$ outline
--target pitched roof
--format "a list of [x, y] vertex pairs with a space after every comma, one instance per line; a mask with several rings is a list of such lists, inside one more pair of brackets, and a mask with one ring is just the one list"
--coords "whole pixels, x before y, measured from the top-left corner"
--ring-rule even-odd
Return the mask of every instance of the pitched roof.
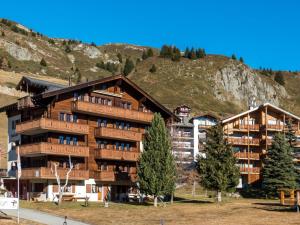
[[196, 119], [202, 117], [209, 117], [213, 118], [217, 120], [221, 119], [220, 118], [212, 113], [201, 113], [203, 114], [199, 114], [193, 117], [192, 118], [192, 119]]
[[34, 99], [44, 99], [58, 95], [59, 95], [79, 90], [83, 88], [91, 87], [95, 85], [107, 82], [116, 80], [120, 80], [120, 79], [128, 84], [136, 90], [147, 99], [162, 110], [163, 111], [169, 115], [177, 119], [178, 121], [178, 117], [148, 94], [139, 87], [133, 82], [124, 76], [122, 75], [113, 75], [115, 76], [111, 76], [87, 82], [72, 86], [49, 91], [33, 96]]
[[297, 116], [289, 112], [274, 105], [270, 103], [265, 103], [263, 104], [258, 106], [254, 108], [233, 116], [223, 120], [222, 123], [226, 123], [241, 116], [245, 115], [252, 112], [256, 111], [261, 108], [267, 106], [277, 110], [290, 116], [291, 117], [296, 118], [294, 119], [300, 120], [300, 117]]
[[23, 76], [21, 80], [19, 82], [16, 87], [17, 90], [20, 90], [22, 84], [27, 83], [28, 85], [37, 86], [41, 88], [45, 89], [45, 91], [51, 91], [61, 89], [66, 87], [67, 86], [63, 85], [47, 81], [34, 78], [26, 76]]

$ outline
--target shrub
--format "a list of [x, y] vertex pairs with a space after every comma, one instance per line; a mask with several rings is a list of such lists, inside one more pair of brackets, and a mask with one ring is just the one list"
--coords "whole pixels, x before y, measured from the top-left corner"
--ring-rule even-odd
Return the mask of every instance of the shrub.
[[44, 67], [48, 66], [47, 65], [47, 64], [44, 58], [42, 58], [40, 62], [40, 65]]
[[117, 55], [117, 57], [120, 63], [122, 63], [122, 56], [119, 52]]
[[155, 64], [153, 64], [149, 70], [149, 72], [154, 73], [155, 73], [157, 69], [156, 68]]
[[131, 73], [134, 68], [134, 64], [133, 61], [129, 58], [127, 58], [125, 64], [123, 71], [123, 74], [126, 76]]
[[70, 53], [71, 51], [71, 49], [69, 45], [66, 45], [65, 51], [66, 53]]
[[276, 72], [274, 79], [277, 83], [283, 86], [285, 85], [285, 81], [283, 73], [281, 71], [277, 71], [279, 72]]
[[236, 54], [232, 54], [231, 58], [234, 60], [236, 60], [237, 59], [235, 55]]

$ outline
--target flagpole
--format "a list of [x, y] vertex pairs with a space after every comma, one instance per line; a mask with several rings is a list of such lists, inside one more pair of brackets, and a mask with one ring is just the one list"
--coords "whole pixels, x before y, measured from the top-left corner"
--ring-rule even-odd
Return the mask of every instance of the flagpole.
[[20, 209], [20, 193], [19, 186], [20, 170], [21, 170], [20, 165], [20, 157], [19, 150], [19, 146], [17, 146], [18, 160], [18, 165], [17, 163], [18, 168], [17, 177], [17, 191], [18, 195], [17, 193], [18, 197], [17, 195], [18, 201], [17, 216], [17, 222], [19, 225]]

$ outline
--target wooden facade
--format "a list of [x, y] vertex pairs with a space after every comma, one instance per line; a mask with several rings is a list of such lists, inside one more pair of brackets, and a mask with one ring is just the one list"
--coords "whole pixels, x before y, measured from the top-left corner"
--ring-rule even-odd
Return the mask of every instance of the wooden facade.
[[[222, 121], [224, 129], [225, 138], [232, 145], [235, 152], [235, 155], [238, 159], [238, 163], [240, 167], [241, 177], [240, 187], [251, 184], [260, 184], [262, 168], [263, 164], [262, 161], [265, 157], [269, 147], [272, 145], [272, 140], [276, 132], [280, 132], [285, 133], [288, 128], [288, 124], [290, 123], [295, 135], [300, 136], [300, 130], [299, 128], [300, 118], [286, 111], [271, 104], [267, 103], [257, 107], [253, 108], [247, 111], [226, 119]], [[297, 146], [299, 142], [297, 140], [294, 144]]]
[[[146, 128], [149, 126], [155, 112], [160, 113], [167, 123], [176, 118], [172, 113], [153, 99], [128, 79], [119, 75], [68, 87], [37, 93], [34, 89], [34, 96], [20, 99], [18, 103], [5, 108], [8, 117], [18, 114], [21, 118], [16, 127], [16, 133], [21, 135], [19, 146], [23, 170], [21, 179], [29, 181], [29, 187], [32, 180], [45, 184], [52, 179], [55, 188], [55, 177], [53, 171], [53, 164], [58, 163], [58, 171], [60, 176], [63, 180], [68, 167], [69, 155], [75, 167], [70, 175], [70, 182], [94, 179], [98, 185], [105, 185], [111, 187], [111, 190], [125, 190], [114, 186], [124, 186], [129, 187], [134, 186], [136, 179], [137, 161], [142, 149], [142, 141]], [[20, 89], [24, 89], [20, 83]]]

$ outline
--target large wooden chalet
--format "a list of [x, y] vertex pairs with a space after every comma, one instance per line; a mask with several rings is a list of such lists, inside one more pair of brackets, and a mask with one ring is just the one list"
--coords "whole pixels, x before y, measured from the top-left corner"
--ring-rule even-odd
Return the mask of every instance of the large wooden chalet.
[[[16, 174], [16, 149], [19, 148], [21, 159], [22, 171], [20, 187], [21, 196], [25, 199], [28, 193], [40, 192], [45, 193], [48, 200], [52, 200], [58, 191], [58, 187], [53, 170], [54, 163], [58, 164], [58, 173], [61, 179], [64, 179], [69, 166], [69, 155], [75, 167], [70, 174], [68, 189], [64, 190], [78, 196], [89, 196], [91, 200], [103, 200], [109, 197], [113, 200], [124, 200], [129, 192], [134, 192], [137, 178], [137, 161], [143, 148], [142, 143], [145, 130], [150, 123], [155, 112], [159, 112], [168, 124], [172, 121], [176, 116], [146, 93], [134, 83], [122, 75], [117, 75], [101, 79], [67, 87], [27, 77], [23, 77], [16, 89], [28, 92], [28, 96], [20, 99], [15, 103], [4, 107], [0, 110], [7, 112], [9, 129], [8, 160], [8, 175], [13, 178]], [[6, 179], [5, 183], [7, 188], [14, 193], [16, 190], [15, 179]]]

